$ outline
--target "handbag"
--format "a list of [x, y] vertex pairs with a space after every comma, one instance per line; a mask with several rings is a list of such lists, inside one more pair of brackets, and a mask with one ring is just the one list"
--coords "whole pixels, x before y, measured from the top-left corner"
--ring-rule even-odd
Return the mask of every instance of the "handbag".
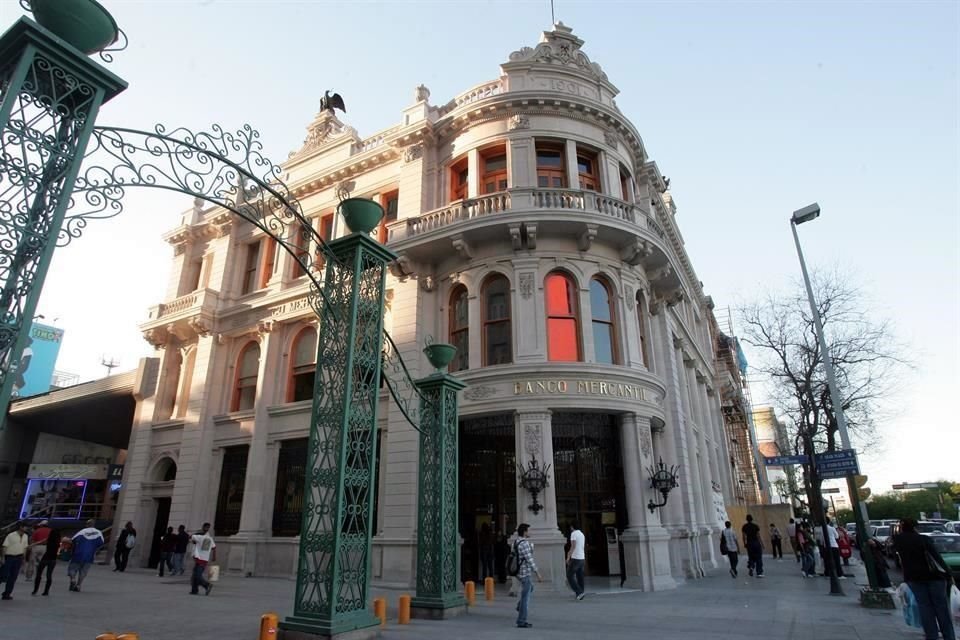
[[729, 555], [729, 549], [727, 543], [726, 538], [723, 533], [721, 533], [720, 544], [720, 551], [722, 555]]

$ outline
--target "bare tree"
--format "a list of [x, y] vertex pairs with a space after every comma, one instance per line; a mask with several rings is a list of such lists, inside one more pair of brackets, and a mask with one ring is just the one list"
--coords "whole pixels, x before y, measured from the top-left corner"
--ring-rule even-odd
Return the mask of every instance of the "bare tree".
[[[753, 368], [770, 384], [772, 402], [788, 419], [788, 429], [796, 452], [810, 454], [839, 449], [837, 426], [809, 303], [802, 283], [797, 283], [792, 293], [770, 294], [740, 311], [742, 340], [753, 347], [758, 359]], [[890, 413], [893, 404], [891, 400], [900, 371], [907, 364], [902, 355], [903, 348], [896, 339], [889, 320], [876, 318], [868, 307], [866, 296], [844, 274], [834, 271], [813, 273], [812, 282], [851, 437], [860, 450], [876, 447], [881, 440], [877, 422]]]

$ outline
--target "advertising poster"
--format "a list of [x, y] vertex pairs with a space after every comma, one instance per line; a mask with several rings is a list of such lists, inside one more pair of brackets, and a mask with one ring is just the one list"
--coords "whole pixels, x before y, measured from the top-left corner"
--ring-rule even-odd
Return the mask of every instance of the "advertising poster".
[[28, 339], [19, 363], [16, 369], [12, 396], [17, 397], [26, 397], [48, 392], [50, 387], [59, 351], [64, 333], [62, 329], [36, 323], [32, 323]]

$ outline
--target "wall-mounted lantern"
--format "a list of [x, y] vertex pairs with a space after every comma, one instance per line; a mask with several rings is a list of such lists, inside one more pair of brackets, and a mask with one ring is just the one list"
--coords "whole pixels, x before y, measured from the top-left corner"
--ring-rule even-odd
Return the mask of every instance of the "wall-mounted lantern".
[[667, 502], [667, 498], [670, 491], [678, 486], [677, 478], [679, 467], [675, 465], [668, 468], [664, 465], [661, 457], [656, 469], [654, 466], [647, 469], [650, 474], [650, 483], [652, 488], [658, 491], [662, 494], [662, 502], [658, 503], [654, 503], [652, 499], [648, 502], [648, 508], [652, 514], [657, 509], [663, 507]]
[[526, 468], [518, 464], [518, 470], [520, 474], [520, 486], [528, 491], [533, 498], [533, 502], [528, 508], [537, 515], [544, 507], [538, 503], [538, 496], [548, 485], [548, 473], [550, 466], [549, 464], [540, 467], [535, 456], [532, 456]]

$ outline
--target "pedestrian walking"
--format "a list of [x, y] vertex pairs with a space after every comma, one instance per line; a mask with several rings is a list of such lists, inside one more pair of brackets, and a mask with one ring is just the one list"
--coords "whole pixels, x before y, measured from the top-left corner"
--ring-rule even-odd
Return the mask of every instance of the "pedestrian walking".
[[33, 580], [37, 566], [44, 552], [47, 538], [50, 534], [51, 530], [48, 524], [48, 520], [43, 519], [39, 522], [30, 535], [30, 543], [24, 559], [24, 567], [26, 576], [28, 580]]
[[213, 538], [209, 533], [211, 523], [204, 523], [201, 532], [190, 537], [190, 541], [193, 546], [194, 567], [191, 579], [191, 589], [190, 593], [194, 595], [198, 594], [198, 587], [203, 586], [208, 596], [214, 586], [204, 578], [204, 573], [209, 562], [216, 561], [216, 544]]
[[829, 551], [832, 563], [839, 579], [846, 579], [846, 575], [843, 571], [839, 546], [839, 535], [837, 529], [833, 524], [829, 518], [826, 518], [827, 532], [828, 540], [825, 546], [829, 547]]
[[174, 570], [173, 557], [175, 552], [177, 541], [177, 534], [175, 534], [172, 527], [168, 527], [166, 533], [162, 536], [160, 544], [160, 550], [161, 556], [159, 564], [159, 577], [164, 577], [164, 571], [165, 567], [172, 575], [175, 575]]
[[494, 536], [489, 523], [484, 522], [481, 526], [478, 538], [480, 562], [481, 566], [481, 581], [488, 577], [494, 577], [494, 571], [493, 563], [494, 559]]
[[764, 578], [763, 561], [763, 545], [760, 536], [760, 527], [754, 523], [752, 515], [746, 515], [746, 522], [741, 529], [743, 537], [744, 547], [746, 548], [748, 556], [748, 571], [750, 576], [756, 575], [757, 578]]
[[124, 572], [128, 562], [129, 555], [136, 543], [136, 532], [132, 522], [128, 521], [121, 532], [116, 544], [114, 559], [115, 566], [114, 571]]
[[95, 528], [93, 519], [87, 521], [85, 528], [80, 530], [71, 538], [72, 552], [71, 558], [68, 568], [68, 575], [70, 579], [69, 591], [74, 592], [80, 592], [82, 584], [94, 560], [96, 552], [104, 543], [102, 532]]
[[787, 527], [787, 534], [791, 548], [796, 558], [797, 563], [801, 563], [801, 557], [799, 544], [797, 538], [797, 524], [793, 518], [790, 518]]
[[849, 535], [844, 527], [837, 527], [838, 535], [838, 545], [840, 557], [841, 557], [843, 566], [849, 566], [849, 559], [852, 555], [852, 544]]
[[778, 527], [776, 527], [774, 523], [769, 523], [769, 533], [771, 541], [772, 554], [774, 559], [782, 560], [783, 556], [782, 547], [782, 537]]
[[727, 556], [730, 566], [730, 573], [733, 579], [738, 577], [738, 563], [740, 550], [740, 546], [730, 521], [725, 521], [725, 528], [721, 533], [721, 553]]
[[938, 629], [944, 640], [956, 640], [955, 630], [951, 618], [949, 591], [951, 584], [949, 569], [930, 539], [916, 532], [916, 521], [910, 518], [904, 518], [900, 523], [901, 531], [894, 539], [894, 547], [900, 557], [904, 579], [916, 599], [926, 640], [938, 640]]
[[182, 575], [184, 572], [184, 561], [188, 545], [191, 537], [186, 533], [185, 526], [180, 524], [176, 536], [176, 542], [173, 557], [173, 569], [170, 575]]
[[583, 600], [585, 593], [584, 575], [585, 555], [585, 537], [579, 527], [579, 522], [575, 520], [570, 523], [571, 530], [569, 538], [569, 549], [566, 556], [567, 581], [574, 593], [577, 600]]
[[3, 562], [2, 568], [3, 580], [6, 586], [0, 599], [5, 600], [12, 600], [12, 593], [16, 584], [29, 544], [29, 537], [27, 533], [27, 524], [22, 521], [17, 524], [17, 528], [6, 536], [2, 544]]
[[[59, 529], [50, 529], [44, 539], [42, 551], [38, 552], [38, 559], [35, 574], [32, 595], [37, 595], [40, 585], [43, 571], [46, 570], [46, 581], [42, 596], [48, 596], [52, 582], [52, 575], [57, 561], [61, 543], [61, 533]], [[38, 545], [34, 545], [35, 551]]]
[[524, 523], [518, 526], [517, 533], [518, 538], [515, 545], [519, 566], [517, 576], [521, 583], [521, 595], [516, 608], [518, 613], [516, 626], [520, 628], [529, 628], [534, 626], [527, 621], [531, 596], [534, 589], [531, 576], [536, 575], [538, 581], [542, 583], [542, 578], [539, 572], [533, 556], [533, 548], [528, 539], [529, 533], [529, 525]]
[[[508, 570], [508, 575], [510, 582], [510, 586], [508, 596], [513, 597], [517, 597], [521, 591], [521, 584], [516, 575], [510, 575]], [[520, 538], [515, 530], [507, 540], [509, 549], [515, 551], [515, 544]]]
[[801, 571], [804, 578], [812, 577], [816, 577], [816, 563], [814, 555], [815, 542], [805, 521], [803, 524], [797, 527], [796, 532], [797, 543], [801, 559]]

